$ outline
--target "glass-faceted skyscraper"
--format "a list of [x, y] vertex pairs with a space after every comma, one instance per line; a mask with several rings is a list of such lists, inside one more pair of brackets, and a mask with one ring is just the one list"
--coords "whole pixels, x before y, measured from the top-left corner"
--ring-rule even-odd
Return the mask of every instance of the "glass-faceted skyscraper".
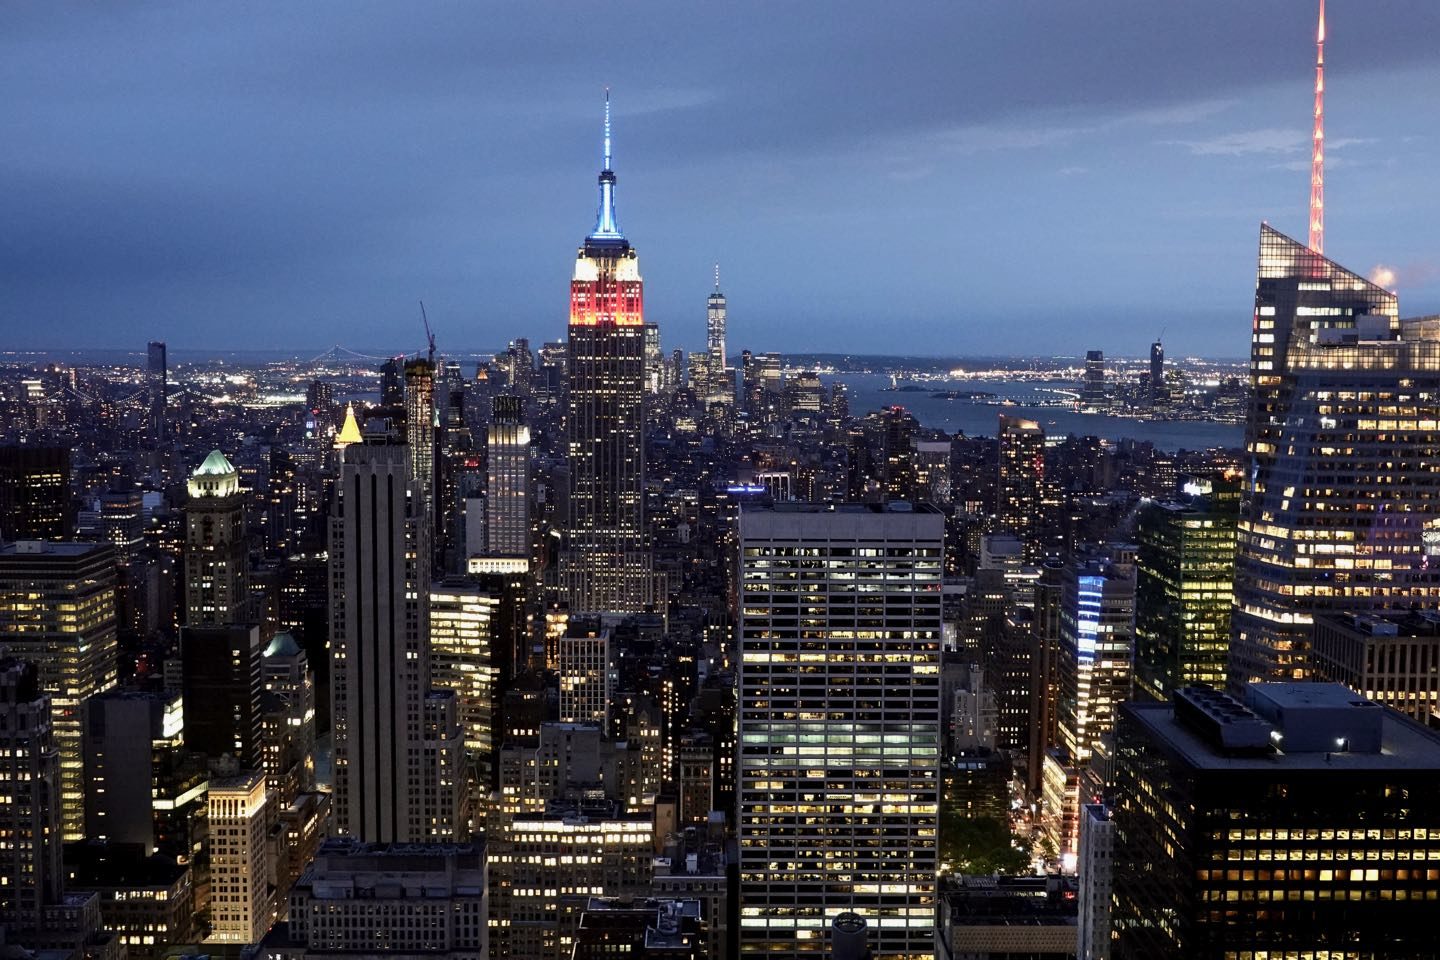
[[1396, 296], [1262, 224], [1252, 337], [1251, 380], [1253, 393], [1246, 430], [1247, 464], [1240, 517], [1229, 679], [1232, 690], [1255, 679], [1306, 679], [1313, 616], [1321, 611], [1362, 612], [1435, 604], [1440, 592], [1440, 474], [1433, 469], [1440, 456], [1440, 317], [1400, 321]]

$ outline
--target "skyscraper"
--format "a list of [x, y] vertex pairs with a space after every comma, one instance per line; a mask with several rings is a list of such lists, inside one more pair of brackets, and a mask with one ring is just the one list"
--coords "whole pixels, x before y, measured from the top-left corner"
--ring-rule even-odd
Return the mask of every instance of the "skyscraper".
[[51, 696], [54, 737], [60, 754], [60, 808], [65, 841], [85, 839], [82, 708], [87, 698], [114, 685], [117, 677], [116, 551], [108, 544], [22, 542], [0, 546], [0, 653], [31, 661], [38, 667], [40, 687]]
[[560, 585], [572, 612], [639, 611], [653, 601], [654, 587], [642, 509], [645, 463], [643, 283], [639, 273], [637, 253], [621, 232], [615, 215], [608, 98], [607, 93], [603, 168], [599, 177], [600, 199], [596, 226], [579, 249], [571, 288], [568, 351], [569, 392], [566, 418], [570, 472], [570, 523], [560, 565]]
[[1102, 350], [1089, 350], [1086, 355], [1084, 374], [1079, 405], [1082, 412], [1103, 412], [1108, 408], [1109, 402], [1107, 393], [1104, 355]]
[[166, 421], [167, 411], [168, 377], [167, 350], [166, 343], [161, 341], [150, 341], [147, 346], [147, 388], [149, 396], [149, 417], [148, 430], [151, 440], [158, 443], [166, 439], [167, 433]]
[[44, 925], [44, 907], [58, 902], [63, 888], [61, 830], [61, 780], [60, 759], [51, 719], [51, 701], [33, 664], [5, 658], [0, 661], [0, 788], [6, 797], [0, 808], [0, 871], [6, 882], [0, 885], [0, 924], [13, 933], [32, 933]]
[[271, 845], [267, 841], [267, 805], [266, 778], [262, 771], [254, 771], [211, 782], [208, 798], [212, 895], [211, 942], [257, 943], [271, 926], [275, 907], [269, 882]]
[[73, 519], [70, 502], [71, 457], [69, 448], [57, 446], [7, 445], [0, 448], [0, 541], [35, 540], [65, 540], [73, 534]]
[[493, 397], [491, 422], [488, 433], [488, 476], [486, 510], [486, 550], [490, 556], [530, 557], [531, 551], [530, 502], [529, 428], [525, 421], [524, 399], [510, 394]]
[[1406, 958], [1434, 953], [1435, 860], [1440, 859], [1440, 737], [1404, 716], [1362, 699], [1338, 683], [1264, 683], [1249, 686], [1245, 704], [1207, 688], [1186, 688], [1170, 703], [1130, 702], [1119, 709], [1113, 793], [1113, 922], [1116, 960], [1158, 960], [1235, 957], [1333, 957], [1336, 946], [1353, 957]]
[[706, 383], [692, 385], [699, 399], [706, 408], [713, 404], [734, 404], [733, 372], [727, 367], [726, 339], [727, 301], [719, 286], [719, 268], [717, 264], [715, 272], [715, 286], [707, 301], [707, 348], [708, 360]]
[[1138, 528], [1139, 548], [1136, 585], [1135, 682], [1136, 689], [1156, 700], [1168, 700], [1175, 689], [1195, 684], [1224, 686], [1233, 599], [1236, 517], [1239, 495], [1238, 486], [1221, 480], [1191, 480], [1182, 499], [1152, 502], [1141, 510]]
[[873, 922], [875, 958], [931, 956], [933, 949], [940, 723], [940, 646], [944, 516], [932, 508], [907, 504], [782, 504], [742, 509], [740, 520], [739, 824], [742, 954], [760, 957], [798, 957], [823, 949], [823, 931], [835, 914], [853, 910]]
[[263, 669], [260, 627], [255, 624], [191, 625], [181, 629], [181, 652], [185, 745], [214, 759], [226, 754], [235, 758], [243, 769], [259, 768], [263, 762]]
[[245, 623], [249, 606], [248, 550], [244, 496], [240, 487], [238, 473], [221, 451], [213, 450], [188, 480], [189, 501], [186, 506], [185, 577], [185, 623], [191, 625]]
[[1440, 454], [1440, 320], [1399, 320], [1396, 296], [1262, 224], [1251, 358], [1252, 399], [1246, 429], [1247, 464], [1239, 523], [1235, 606], [1229, 669], [1232, 692], [1253, 679], [1302, 679], [1309, 675], [1307, 656], [1314, 615], [1323, 612], [1367, 613], [1433, 603], [1440, 576], [1440, 479], [1431, 467]]
[[411, 462], [411, 476], [419, 485], [423, 505], [422, 515], [432, 517], [435, 506], [435, 370], [433, 361], [417, 358], [406, 361], [404, 366], [406, 426], [406, 443]]
[[1045, 433], [1037, 422], [1001, 414], [999, 420], [999, 455], [997, 497], [997, 513], [1000, 527], [1017, 535], [1023, 541], [1025, 560], [1037, 563], [1043, 551], [1040, 534], [1045, 468]]
[[409, 447], [374, 437], [346, 448], [331, 517], [331, 630], [335, 831], [370, 842], [421, 842], [431, 835], [430, 825], [421, 821], [425, 791], [437, 789], [433, 770], [425, 770], [423, 728], [429, 672], [428, 611], [430, 564], [429, 529], [420, 485], [412, 479]]
[[1162, 342], [1158, 339], [1151, 344], [1150, 351], [1150, 371], [1149, 375], [1150, 403], [1152, 407], [1168, 404], [1170, 399], [1168, 389], [1165, 383], [1164, 362], [1164, 348]]

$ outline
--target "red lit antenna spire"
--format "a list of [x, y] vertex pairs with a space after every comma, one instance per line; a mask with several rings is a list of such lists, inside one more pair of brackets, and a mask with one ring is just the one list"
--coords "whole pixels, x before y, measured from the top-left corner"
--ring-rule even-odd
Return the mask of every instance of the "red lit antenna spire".
[[1309, 246], [1314, 252], [1323, 254], [1324, 238], [1324, 125], [1323, 121], [1324, 85], [1325, 0], [1319, 0], [1319, 16], [1317, 36], [1317, 53], [1312, 151], [1311, 188], [1309, 211]]

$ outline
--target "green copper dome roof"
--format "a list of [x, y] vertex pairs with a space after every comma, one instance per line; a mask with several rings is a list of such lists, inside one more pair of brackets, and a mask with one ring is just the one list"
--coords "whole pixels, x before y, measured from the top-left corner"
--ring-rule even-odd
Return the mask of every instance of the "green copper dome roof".
[[214, 449], [195, 472], [195, 476], [232, 474], [236, 472], [232, 464], [219, 449]]

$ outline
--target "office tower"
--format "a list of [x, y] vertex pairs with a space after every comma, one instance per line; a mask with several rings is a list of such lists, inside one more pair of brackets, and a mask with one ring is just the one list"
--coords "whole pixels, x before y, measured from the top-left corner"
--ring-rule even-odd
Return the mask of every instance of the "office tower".
[[1440, 857], [1440, 737], [1405, 717], [1364, 700], [1337, 683], [1267, 683], [1249, 685], [1246, 704], [1202, 687], [1178, 691], [1173, 704], [1131, 702], [1120, 709], [1113, 794], [1115, 950], [1116, 960], [1231, 957], [1332, 956], [1337, 948], [1356, 957], [1394, 958], [1423, 956], [1434, 951], [1435, 863]]
[[190, 626], [182, 628], [180, 640], [184, 705], [184, 738], [186, 746], [213, 759], [226, 755], [234, 757], [242, 769], [260, 768], [263, 762], [263, 719], [262, 699], [264, 689], [260, 627], [254, 623], [219, 626]]
[[1111, 952], [1114, 827], [1108, 808], [1103, 803], [1083, 804], [1080, 813], [1078, 864], [1079, 891], [1078, 900], [1078, 939], [1077, 960], [1109, 960]]
[[316, 743], [316, 699], [314, 675], [308, 664], [308, 658], [291, 633], [282, 631], [266, 646], [262, 656], [263, 765], [272, 797], [281, 808], [289, 806], [300, 793], [315, 790], [314, 756]]
[[1162, 342], [1158, 339], [1151, 344], [1149, 359], [1149, 379], [1150, 403], [1152, 407], [1164, 406], [1170, 402], [1170, 397], [1168, 387], [1165, 381], [1164, 364], [1164, 348]]
[[1370, 616], [1346, 614], [1319, 615], [1315, 620], [1312, 660], [1313, 679], [1341, 683], [1364, 697], [1405, 714], [1427, 726], [1440, 726], [1440, 614], [1431, 609]]
[[624, 237], [615, 218], [613, 191], [616, 178], [611, 166], [609, 111], [607, 98], [603, 170], [599, 176], [600, 204], [596, 226], [579, 249], [571, 289], [568, 352], [568, 407], [566, 421], [570, 478], [568, 539], [560, 560], [560, 588], [572, 612], [641, 611], [654, 600], [654, 587], [643, 512], [645, 458], [643, 285], [636, 251]]
[[334, 397], [334, 385], [327, 381], [315, 379], [307, 386], [306, 405], [315, 427], [316, 438], [327, 438], [333, 434], [338, 426], [336, 419], [338, 409]]
[[147, 346], [147, 390], [149, 398], [149, 418], [148, 429], [151, 440], [158, 444], [167, 439], [167, 405], [168, 383], [167, 348], [164, 341], [150, 341]]
[[667, 376], [665, 358], [662, 348], [658, 324], [647, 322], [644, 326], [644, 353], [645, 357], [644, 378], [646, 392], [652, 394], [669, 391], [672, 387]]
[[288, 906], [281, 909], [281, 920], [261, 944], [264, 956], [294, 958], [383, 957], [389, 955], [456, 960], [500, 956], [490, 951], [487, 925], [485, 857], [482, 847], [466, 844], [387, 845], [361, 843], [349, 838], [329, 838], [321, 844], [315, 858], [290, 893]]
[[249, 557], [244, 496], [241, 490], [238, 473], [221, 451], [213, 450], [187, 481], [189, 499], [186, 506], [185, 575], [185, 623], [191, 625], [216, 625], [240, 623], [249, 619]]
[[37, 540], [65, 540], [73, 536], [74, 526], [70, 500], [71, 455], [67, 447], [0, 445], [0, 541]]
[[530, 431], [525, 419], [524, 400], [518, 396], [500, 395], [492, 400], [492, 417], [488, 432], [487, 488], [485, 540], [486, 553], [492, 556], [530, 557], [531, 552], [530, 499]]
[[335, 825], [337, 832], [371, 842], [419, 842], [456, 829], [454, 824], [430, 824], [425, 818], [426, 807], [455, 809], [448, 799], [436, 796], [444, 790], [461, 790], [461, 784], [441, 784], [442, 771], [426, 763], [427, 693], [430, 675], [429, 615], [430, 563], [429, 526], [419, 485], [412, 479], [409, 448], [380, 436], [346, 448], [331, 517], [331, 631]]
[[719, 287], [719, 270], [717, 265], [715, 273], [715, 288], [708, 298], [706, 314], [708, 367], [709, 377], [702, 390], [701, 385], [696, 385], [695, 392], [705, 407], [715, 404], [734, 405], [733, 375], [728, 366], [726, 347], [727, 302]]
[[434, 365], [432, 361], [416, 358], [404, 363], [406, 443], [410, 458], [411, 477], [418, 483], [423, 506], [422, 515], [430, 517], [435, 505], [435, 424]]
[[0, 846], [0, 877], [0, 924], [12, 933], [37, 931], [44, 923], [45, 907], [59, 902], [63, 888], [61, 832], [62, 794], [60, 753], [51, 717], [51, 699], [46, 693], [36, 665], [9, 658], [0, 660], [0, 787], [6, 798], [0, 805], [0, 835], [6, 839]]
[[1239, 486], [1221, 481], [1193, 480], [1180, 499], [1155, 502], [1143, 507], [1139, 518], [1135, 642], [1135, 685], [1138, 694], [1164, 701], [1176, 689], [1193, 684], [1224, 687], [1233, 600], [1235, 533], [1239, 504]]
[[[165, 791], [159, 789], [168, 769], [178, 766], [183, 752], [183, 716], [181, 695], [178, 691], [158, 692], [111, 689], [87, 701], [84, 734], [86, 829], [89, 838], [115, 843], [140, 845], [147, 856], [157, 851], [164, 823], [161, 806], [155, 802]], [[194, 800], [203, 803], [204, 788], [195, 790]]]
[[1105, 366], [1103, 350], [1089, 350], [1086, 355], [1083, 378], [1078, 408], [1083, 412], [1106, 412], [1109, 402], [1107, 394]]
[[1040, 559], [1043, 548], [1041, 534], [1045, 463], [1045, 433], [1037, 422], [1001, 414], [999, 420], [999, 449], [997, 495], [997, 513], [1000, 527], [1020, 537], [1025, 545], [1025, 559], [1033, 563]]
[[133, 486], [125, 489], [105, 491], [98, 497], [98, 517], [101, 536], [115, 547], [117, 563], [123, 566], [128, 565], [131, 560], [144, 546], [144, 525], [143, 499], [140, 491]]
[[638, 898], [649, 895], [654, 853], [654, 827], [651, 813], [623, 814], [607, 801], [597, 801], [579, 806], [555, 805], [546, 813], [518, 816], [503, 837], [491, 842], [488, 879], [491, 916], [491, 955], [519, 960], [563, 960], [571, 956], [579, 917], [589, 897], [599, 890], [610, 896]]
[[470, 578], [456, 577], [434, 583], [430, 590], [430, 631], [431, 683], [434, 688], [453, 691], [456, 695], [466, 750], [476, 764], [476, 779], [486, 793], [492, 780], [497, 740], [499, 672], [495, 655], [496, 629], [499, 625], [501, 601], [499, 597]]
[[402, 365], [405, 357], [392, 357], [384, 362], [380, 368], [381, 381], [380, 398], [380, 406], [394, 408], [403, 406], [404, 401], [404, 391], [402, 375]]
[[36, 663], [42, 688], [51, 698], [53, 732], [60, 755], [60, 803], [64, 840], [84, 840], [83, 705], [88, 698], [113, 686], [117, 678], [117, 627], [115, 550], [108, 544], [22, 542], [0, 546], [0, 653]]
[[951, 468], [951, 446], [949, 441], [917, 441], [913, 442], [914, 495], [917, 500], [930, 503], [943, 509], [949, 507], [952, 501]]
[[1303, 679], [1309, 675], [1308, 656], [1313, 619], [1319, 613], [1365, 614], [1432, 604], [1440, 579], [1440, 476], [1430, 468], [1440, 454], [1440, 323], [1433, 319], [1400, 321], [1395, 295], [1342, 268], [1268, 226], [1262, 224], [1251, 364], [1252, 399], [1246, 430], [1247, 465], [1239, 524], [1230, 672], [1232, 690], [1253, 679]]
[[940, 724], [940, 644], [944, 517], [932, 508], [900, 504], [788, 504], [741, 508], [740, 520], [739, 819], [742, 954], [771, 957], [799, 956], [836, 913], [855, 910], [874, 922], [876, 958], [928, 955], [933, 949]]
[[613, 691], [611, 657], [611, 631], [582, 621], [571, 620], [566, 636], [559, 639], [560, 722], [596, 723], [607, 730]]
[[211, 882], [212, 889], [210, 942], [250, 944], [258, 942], [270, 927], [274, 917], [274, 904], [269, 879], [270, 874], [266, 782], [264, 773], [258, 770], [210, 782], [208, 808]]
[[1065, 860], [1073, 856], [1077, 848], [1080, 804], [1091, 799], [1097, 775], [1089, 767], [1105, 736], [1113, 730], [1116, 708], [1131, 697], [1133, 648], [1135, 572], [1133, 566], [1098, 557], [1081, 557], [1067, 567], [1063, 581], [1060, 610], [1059, 677], [1057, 746], [1045, 754], [1042, 789], [1045, 833]]
[[794, 375], [786, 384], [787, 402], [787, 411], [790, 416], [813, 416], [818, 418], [822, 411], [823, 386], [817, 371], [803, 371]]
[[1061, 620], [1066, 566], [1057, 559], [1049, 559], [1042, 565], [1040, 575], [1035, 585], [1035, 600], [1031, 625], [1031, 677], [1027, 759], [1027, 789], [1032, 796], [1040, 795], [1044, 762], [1049, 751], [1059, 745], [1059, 701], [1062, 683], [1060, 665]]

